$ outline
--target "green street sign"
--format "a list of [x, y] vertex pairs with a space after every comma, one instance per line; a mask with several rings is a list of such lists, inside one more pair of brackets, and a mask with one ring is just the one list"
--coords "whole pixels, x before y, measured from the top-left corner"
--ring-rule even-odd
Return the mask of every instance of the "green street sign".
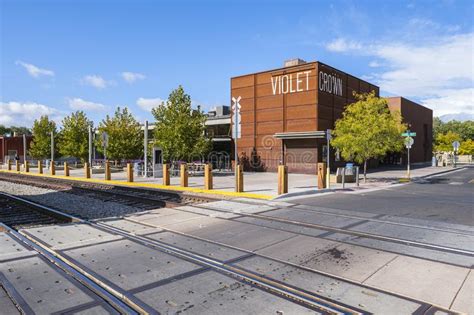
[[405, 137], [412, 137], [416, 136], [416, 132], [407, 132], [400, 134]]

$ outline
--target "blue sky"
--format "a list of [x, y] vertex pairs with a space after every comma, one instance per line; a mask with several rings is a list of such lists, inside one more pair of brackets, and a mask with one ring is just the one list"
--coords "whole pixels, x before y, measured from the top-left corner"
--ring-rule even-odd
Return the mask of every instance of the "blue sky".
[[284, 60], [297, 57], [310, 61], [318, 60], [379, 85], [383, 95], [403, 95], [434, 109], [436, 115], [461, 112], [473, 115], [474, 6], [472, 1], [197, 1], [86, 1], [43, 1], [1, 0], [0, 125], [29, 125], [42, 114], [47, 114], [57, 120], [77, 109], [82, 109], [97, 122], [117, 106], [128, 106], [139, 120], [152, 119], [149, 109], [167, 97], [172, 89], [181, 84], [191, 96], [195, 104], [201, 104], [206, 110], [216, 105], [229, 104], [230, 77], [243, 74], [280, 67]]

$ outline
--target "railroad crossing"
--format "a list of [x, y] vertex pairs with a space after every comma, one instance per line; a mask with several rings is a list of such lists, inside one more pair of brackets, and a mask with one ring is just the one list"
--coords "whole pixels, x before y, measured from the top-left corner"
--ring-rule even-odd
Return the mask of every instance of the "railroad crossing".
[[[460, 213], [451, 216], [450, 221], [434, 219], [427, 214], [400, 210], [381, 212], [379, 208], [364, 208], [358, 200], [362, 198], [378, 203], [379, 191], [360, 193], [353, 192], [314, 197], [308, 196], [290, 201], [269, 201], [245, 198], [226, 199], [151, 189], [141, 189], [21, 175], [10, 173], [1, 173], [0, 195], [2, 230], [0, 234], [0, 277], [3, 292], [2, 309], [32, 313], [205, 313], [332, 314], [457, 312], [471, 312], [472, 275], [471, 270], [474, 253], [474, 229], [460, 216], [472, 214], [462, 197], [457, 201]], [[390, 188], [395, 196], [406, 188], [414, 194], [438, 194], [454, 187], [463, 197], [472, 187], [473, 168], [468, 168]], [[19, 211], [24, 215], [10, 215]], [[445, 290], [436, 290], [441, 284]], [[351, 204], [351, 211], [344, 204]]]

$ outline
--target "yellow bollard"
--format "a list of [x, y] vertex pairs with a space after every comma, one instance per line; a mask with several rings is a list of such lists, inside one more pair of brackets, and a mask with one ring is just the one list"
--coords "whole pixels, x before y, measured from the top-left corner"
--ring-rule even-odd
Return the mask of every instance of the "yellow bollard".
[[91, 178], [91, 170], [89, 164], [90, 163], [85, 163], [84, 166], [85, 174], [85, 178]]
[[50, 175], [54, 176], [55, 174], [55, 166], [54, 161], [50, 161]]
[[187, 164], [184, 164], [184, 163], [180, 165], [180, 179], [181, 187], [188, 187], [188, 173]]
[[163, 163], [163, 185], [168, 186], [170, 185], [170, 172], [169, 168], [170, 168], [169, 164], [165, 163], [164, 165]]
[[38, 174], [43, 174], [43, 165], [41, 160], [38, 160]]
[[127, 182], [132, 182], [134, 181], [133, 172], [133, 165], [131, 163], [127, 163]]
[[318, 163], [317, 166], [318, 185], [318, 189], [322, 189], [326, 188], [326, 163]]
[[70, 175], [69, 172], [69, 166], [67, 162], [64, 162], [64, 175], [68, 177]]
[[283, 194], [288, 193], [288, 173], [287, 166], [285, 165], [279, 165], [278, 168], [278, 193], [279, 195]]
[[26, 173], [30, 172], [29, 171], [29, 163], [30, 162], [26, 161], [24, 163], [24, 168]]
[[206, 164], [205, 167], [204, 181], [206, 191], [207, 190], [212, 190], [213, 188], [212, 168], [212, 165], [210, 164]]
[[237, 165], [236, 168], [236, 192], [243, 192], [244, 190], [244, 183], [243, 170], [243, 166], [241, 165]]
[[12, 164], [11, 160], [8, 160], [7, 166], [8, 164], [8, 170], [11, 171], [12, 169]]
[[17, 159], [16, 161], [16, 171], [19, 172], [20, 172], [20, 163]]
[[107, 161], [105, 163], [105, 180], [111, 180], [111, 176], [110, 163], [111, 162]]

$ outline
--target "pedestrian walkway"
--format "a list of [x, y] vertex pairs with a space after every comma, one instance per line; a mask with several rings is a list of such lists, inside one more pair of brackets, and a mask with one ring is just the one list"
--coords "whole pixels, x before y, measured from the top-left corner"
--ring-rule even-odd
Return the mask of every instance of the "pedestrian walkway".
[[[278, 174], [270, 172], [244, 173], [244, 193], [235, 193], [235, 179], [232, 173], [223, 174], [217, 172], [213, 173], [213, 190], [204, 190], [204, 176], [189, 176], [189, 187], [180, 187], [180, 177], [171, 177], [169, 186], [164, 186], [162, 178], [147, 178], [135, 176], [133, 183], [128, 183], [126, 172], [111, 173], [112, 180], [106, 181], [103, 174], [93, 174], [91, 179], [84, 178], [84, 169], [70, 169], [70, 177], [64, 177], [64, 171], [58, 168], [54, 177], [80, 181], [89, 181], [107, 184], [172, 190], [217, 195], [225, 197], [244, 197], [258, 199], [290, 198], [316, 194], [324, 194], [342, 190], [347, 191], [360, 192], [388, 187], [403, 182], [406, 177], [406, 170], [400, 169], [393, 169], [373, 170], [367, 176], [367, 182], [363, 183], [362, 174], [359, 186], [354, 183], [346, 183], [343, 187], [342, 183], [335, 183], [336, 176], [332, 176], [330, 189], [317, 190], [317, 176], [312, 174], [288, 174], [288, 194], [278, 196]], [[450, 167], [420, 167], [412, 170], [410, 178], [415, 179], [439, 173], [454, 170]], [[36, 168], [30, 168], [30, 175], [51, 177], [46, 168], [43, 175], [38, 174]], [[6, 171], [6, 166], [2, 166], [1, 171]]]

